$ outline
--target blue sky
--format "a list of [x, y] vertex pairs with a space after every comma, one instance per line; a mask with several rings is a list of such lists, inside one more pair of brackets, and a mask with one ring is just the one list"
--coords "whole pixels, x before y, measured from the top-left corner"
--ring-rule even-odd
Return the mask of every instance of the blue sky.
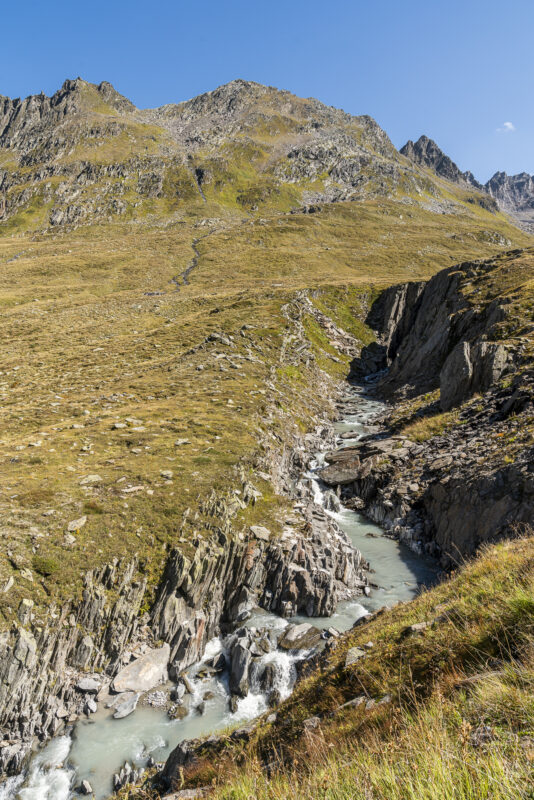
[[355, 114], [369, 113], [383, 126], [397, 147], [423, 133], [429, 135], [464, 169], [470, 169], [483, 181], [497, 170], [534, 172], [534, 59], [532, 54], [534, 0], [323, 0], [198, 0], [192, 3], [181, 0], [95, 0], [82, 4], [64, 0], [30, 0], [16, 4], [3, 1], [1, 14], [0, 93], [14, 97], [40, 92], [53, 93], [67, 77], [81, 76], [96, 83], [106, 79], [141, 108], [183, 100], [238, 77], [288, 89], [301, 96], [311, 96]]

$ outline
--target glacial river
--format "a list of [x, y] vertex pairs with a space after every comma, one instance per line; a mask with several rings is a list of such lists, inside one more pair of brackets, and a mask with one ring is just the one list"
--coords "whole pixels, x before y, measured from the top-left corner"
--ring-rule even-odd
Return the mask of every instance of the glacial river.
[[[0, 788], [0, 800], [67, 800], [79, 796], [75, 789], [83, 779], [90, 781], [96, 800], [103, 800], [112, 794], [112, 774], [119, 772], [125, 761], [137, 767], [144, 766], [149, 757], [161, 762], [180, 741], [211, 733], [237, 723], [249, 721], [268, 709], [267, 698], [253, 679], [249, 695], [240, 701], [234, 714], [229, 709], [228, 677], [225, 673], [208, 678], [197, 676], [206, 660], [224, 650], [228, 641], [216, 638], [209, 643], [202, 661], [188, 671], [194, 693], [190, 703], [191, 711], [183, 720], [170, 720], [165, 710], [141, 705], [127, 718], [113, 720], [113, 710], [101, 708], [94, 714], [77, 722], [71, 735], [58, 736], [34, 756], [26, 773], [9, 779]], [[329, 512], [369, 563], [373, 572], [370, 580], [380, 588], [372, 589], [370, 596], [340, 603], [335, 614], [327, 618], [304, 619], [320, 628], [333, 627], [341, 631], [348, 630], [356, 620], [374, 610], [413, 598], [422, 587], [436, 579], [436, 568], [404, 546], [385, 536], [379, 527], [367, 521], [357, 513], [342, 507], [339, 512]], [[337, 434], [354, 432], [354, 439], [339, 440], [339, 445], [349, 444], [367, 432], [370, 420], [383, 406], [363, 396], [358, 388], [350, 388], [349, 393], [358, 403], [358, 413], [348, 416], [336, 425]], [[275, 672], [275, 686], [283, 700], [290, 695], [296, 679], [296, 661], [306, 656], [275, 650], [261, 657], [261, 661], [271, 662]], [[289, 622], [259, 610], [245, 623], [249, 627], [282, 630]], [[306, 477], [311, 482], [316, 502], [324, 504], [325, 488], [314, 474], [323, 464], [323, 455], [319, 452]], [[202, 715], [193, 709], [203, 700], [206, 691], [212, 693]], [[290, 621], [303, 621], [300, 617]]]

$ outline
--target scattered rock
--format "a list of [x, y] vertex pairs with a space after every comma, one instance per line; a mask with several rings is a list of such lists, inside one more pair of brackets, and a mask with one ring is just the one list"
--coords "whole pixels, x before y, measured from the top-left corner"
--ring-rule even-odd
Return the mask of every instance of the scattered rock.
[[345, 660], [345, 667], [349, 667], [355, 663], [365, 655], [365, 651], [358, 647], [351, 647], [347, 652]]
[[68, 523], [67, 529], [70, 533], [79, 531], [80, 529], [84, 527], [87, 521], [87, 516], [83, 516]]
[[102, 482], [102, 478], [97, 474], [90, 474], [81, 479], [80, 484], [83, 486], [88, 485], [92, 485], [97, 484]]
[[120, 719], [124, 718], [132, 713], [136, 709], [141, 693], [134, 693], [131, 695], [129, 695], [127, 699], [117, 705], [115, 712], [113, 715], [113, 719]]

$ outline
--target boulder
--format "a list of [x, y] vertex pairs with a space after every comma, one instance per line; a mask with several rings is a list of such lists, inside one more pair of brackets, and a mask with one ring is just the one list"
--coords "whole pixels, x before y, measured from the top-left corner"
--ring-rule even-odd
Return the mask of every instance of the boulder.
[[249, 528], [251, 532], [255, 538], [265, 541], [269, 541], [271, 534], [270, 532], [266, 527], [254, 525]]
[[112, 690], [119, 693], [127, 691], [142, 692], [150, 690], [167, 678], [167, 666], [170, 654], [170, 646], [166, 643], [160, 648], [151, 650], [121, 670], [113, 680]]
[[71, 533], [78, 531], [86, 524], [87, 520], [87, 516], [83, 516], [69, 522], [67, 528], [68, 532]]
[[321, 641], [321, 631], [314, 626], [308, 623], [302, 623], [298, 624], [292, 624], [287, 627], [277, 645], [286, 650], [307, 650], [316, 646]]
[[88, 716], [92, 713], [96, 713], [98, 706], [96, 701], [93, 696], [89, 696], [85, 704], [84, 709], [84, 713]]
[[249, 668], [252, 656], [248, 648], [239, 641], [232, 647], [231, 655], [230, 678], [229, 683], [231, 695], [237, 695], [244, 698], [248, 693], [249, 689]]
[[345, 660], [345, 667], [351, 666], [364, 656], [365, 656], [365, 651], [358, 647], [351, 647], [347, 652]]
[[141, 693], [133, 693], [128, 695], [127, 699], [117, 705], [115, 712], [112, 717], [115, 719], [120, 719], [124, 718], [132, 713], [136, 709]]
[[101, 683], [97, 680], [91, 677], [85, 677], [76, 682], [76, 689], [84, 693], [94, 694], [98, 693], [101, 687]]
[[360, 461], [358, 457], [354, 457], [350, 460], [348, 459], [341, 462], [332, 463], [325, 468], [319, 471], [318, 475], [321, 480], [328, 485], [338, 486], [347, 485], [353, 483], [357, 478], [359, 473]]

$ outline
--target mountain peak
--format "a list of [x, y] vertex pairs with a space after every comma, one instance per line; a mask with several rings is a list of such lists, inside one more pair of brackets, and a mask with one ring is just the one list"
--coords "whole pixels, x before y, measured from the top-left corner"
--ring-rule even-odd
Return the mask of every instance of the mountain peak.
[[439, 147], [436, 142], [425, 135], [423, 135], [414, 143], [411, 139], [400, 149], [400, 153], [416, 163], [431, 169], [440, 176], [455, 183], [464, 182], [473, 183], [467, 180], [466, 175], [458, 167]]

